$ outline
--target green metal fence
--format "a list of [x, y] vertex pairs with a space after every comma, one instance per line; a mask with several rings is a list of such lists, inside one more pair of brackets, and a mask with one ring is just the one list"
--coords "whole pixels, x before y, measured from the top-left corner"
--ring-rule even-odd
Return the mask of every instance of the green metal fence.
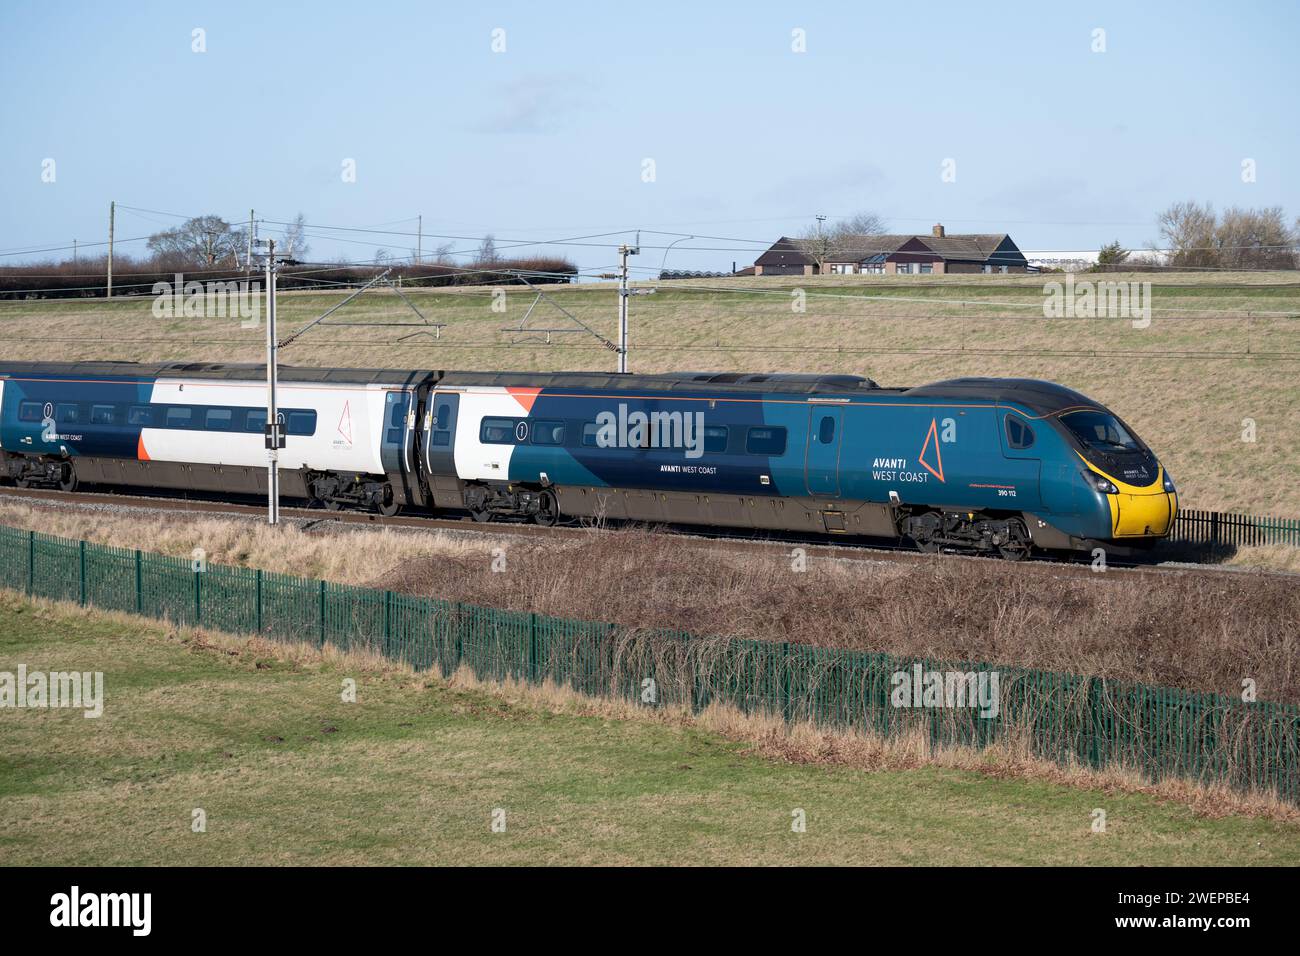
[[[777, 642], [701, 637], [674, 631], [645, 631], [354, 587], [243, 568], [209, 565], [199, 571], [184, 559], [69, 540], [0, 526], [0, 588], [218, 630], [350, 650], [367, 650], [422, 670], [436, 667], [445, 675], [467, 666], [481, 679], [556, 683], [589, 695], [634, 701], [649, 707], [683, 707], [698, 712], [716, 702], [830, 729], [921, 735], [933, 747], [1010, 743], [1042, 758], [1094, 767], [1126, 766], [1154, 780], [1174, 776], [1275, 793], [1300, 805], [1300, 707], [1065, 674], [971, 662], [940, 662]], [[926, 671], [998, 675], [998, 713], [987, 717], [972, 707], [899, 707], [890, 700], [898, 674], [910, 674], [917, 663]]]
[[1300, 519], [1260, 516], [1235, 513], [1227, 513], [1180, 508], [1176, 516], [1170, 539], [1214, 548], [1277, 544], [1300, 546]]

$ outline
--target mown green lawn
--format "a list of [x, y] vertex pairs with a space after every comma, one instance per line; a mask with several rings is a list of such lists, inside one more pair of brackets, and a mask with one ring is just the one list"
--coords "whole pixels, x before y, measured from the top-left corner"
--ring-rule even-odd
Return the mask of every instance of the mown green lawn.
[[[0, 595], [0, 669], [104, 671], [106, 704], [102, 718], [89, 720], [76, 711], [0, 709], [0, 863], [7, 864], [1124, 864], [1300, 864], [1300, 827], [1243, 818], [1201, 819], [1182, 806], [1138, 795], [1109, 795], [1055, 785], [937, 769], [883, 772], [778, 763], [745, 752], [744, 746], [697, 730], [648, 720], [615, 720], [554, 712], [480, 692], [455, 691], [432, 679], [313, 660], [305, 663], [189, 644], [153, 622], [131, 623], [34, 606]], [[1107, 833], [1091, 833], [1092, 809], [1107, 810]], [[341, 700], [343, 678], [357, 680], [357, 703]], [[794, 809], [806, 810], [807, 832], [790, 831]], [[192, 832], [193, 809], [206, 811], [207, 832]], [[505, 832], [492, 832], [493, 812], [505, 810]]]

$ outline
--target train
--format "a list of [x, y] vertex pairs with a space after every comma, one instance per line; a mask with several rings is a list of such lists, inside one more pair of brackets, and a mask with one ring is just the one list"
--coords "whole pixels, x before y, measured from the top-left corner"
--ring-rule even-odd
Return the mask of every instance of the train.
[[[984, 553], [1017, 560], [1036, 552], [1142, 552], [1170, 533], [1178, 507], [1176, 486], [1153, 452], [1120, 417], [1083, 394], [1058, 384], [1030, 379], [965, 377], [914, 387], [882, 387], [869, 378], [844, 374], [507, 372], [280, 367], [278, 418], [286, 437], [279, 455], [280, 494], [324, 509], [468, 515], [476, 520], [529, 520], [540, 524], [599, 519], [909, 541], [921, 550]], [[0, 371], [0, 481], [72, 491], [82, 484], [241, 495], [267, 494], [265, 367], [256, 364], [95, 362], [57, 363], [2, 362]]]

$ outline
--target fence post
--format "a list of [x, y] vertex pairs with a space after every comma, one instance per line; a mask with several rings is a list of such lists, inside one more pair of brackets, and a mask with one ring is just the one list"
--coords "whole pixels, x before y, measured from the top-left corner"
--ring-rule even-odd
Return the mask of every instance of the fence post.
[[455, 656], [452, 674], [460, 668], [463, 658], [463, 639], [464, 629], [462, 603], [457, 600], [454, 605]]
[[392, 591], [384, 591], [384, 628], [383, 635], [385, 652], [389, 648], [391, 632], [391, 607], [393, 595]]
[[1089, 682], [1087, 698], [1089, 741], [1087, 752], [1087, 759], [1090, 766], [1094, 768], [1101, 768], [1101, 729], [1103, 724], [1102, 707], [1103, 702], [1100, 678], [1092, 677]]
[[529, 618], [528, 674], [530, 683], [538, 684], [537, 645], [537, 613], [530, 613]]
[[256, 586], [256, 598], [255, 617], [256, 631], [261, 635], [263, 628], [263, 572], [260, 568], [256, 570], [255, 580]]
[[134, 552], [135, 576], [136, 606], [136, 613], [143, 614], [142, 560], [142, 553], [139, 549]]
[[319, 615], [320, 619], [319, 638], [318, 646], [323, 648], [326, 641], [327, 620], [326, 613], [326, 582], [322, 579], [319, 583]]
[[86, 557], [86, 542], [83, 538], [79, 543], [80, 598], [79, 602], [82, 607], [85, 607], [87, 602]]
[[194, 592], [195, 626], [201, 625], [202, 615], [201, 592], [201, 571], [196, 570], [192, 572], [194, 579]]
[[35, 558], [35, 531], [29, 531], [28, 578], [27, 592], [29, 597], [34, 594]]
[[788, 725], [793, 719], [793, 702], [791, 698], [792, 689], [791, 660], [791, 644], [783, 642], [779, 645], [780, 649], [779, 665], [779, 690], [782, 718]]

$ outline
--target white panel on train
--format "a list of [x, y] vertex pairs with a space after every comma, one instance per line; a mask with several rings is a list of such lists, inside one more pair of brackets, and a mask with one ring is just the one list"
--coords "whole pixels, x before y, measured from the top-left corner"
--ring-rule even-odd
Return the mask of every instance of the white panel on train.
[[[319, 385], [292, 383], [279, 385], [278, 398], [281, 409], [303, 409], [317, 412], [314, 435], [290, 435], [278, 459], [281, 468], [344, 471], [377, 474], [383, 473], [380, 453], [386, 392], [392, 389], [359, 385]], [[160, 428], [142, 429], [143, 448], [151, 460], [242, 466], [264, 466], [268, 463], [263, 434]], [[153, 386], [151, 403], [265, 409], [266, 382], [234, 382], [203, 380], [159, 380]]]
[[485, 444], [480, 441], [481, 424], [484, 417], [527, 417], [528, 410], [518, 397], [504, 387], [490, 386], [479, 386], [456, 389], [461, 395], [456, 428], [454, 460], [457, 476], [463, 480], [508, 480], [511, 457], [515, 446], [511, 444]]

